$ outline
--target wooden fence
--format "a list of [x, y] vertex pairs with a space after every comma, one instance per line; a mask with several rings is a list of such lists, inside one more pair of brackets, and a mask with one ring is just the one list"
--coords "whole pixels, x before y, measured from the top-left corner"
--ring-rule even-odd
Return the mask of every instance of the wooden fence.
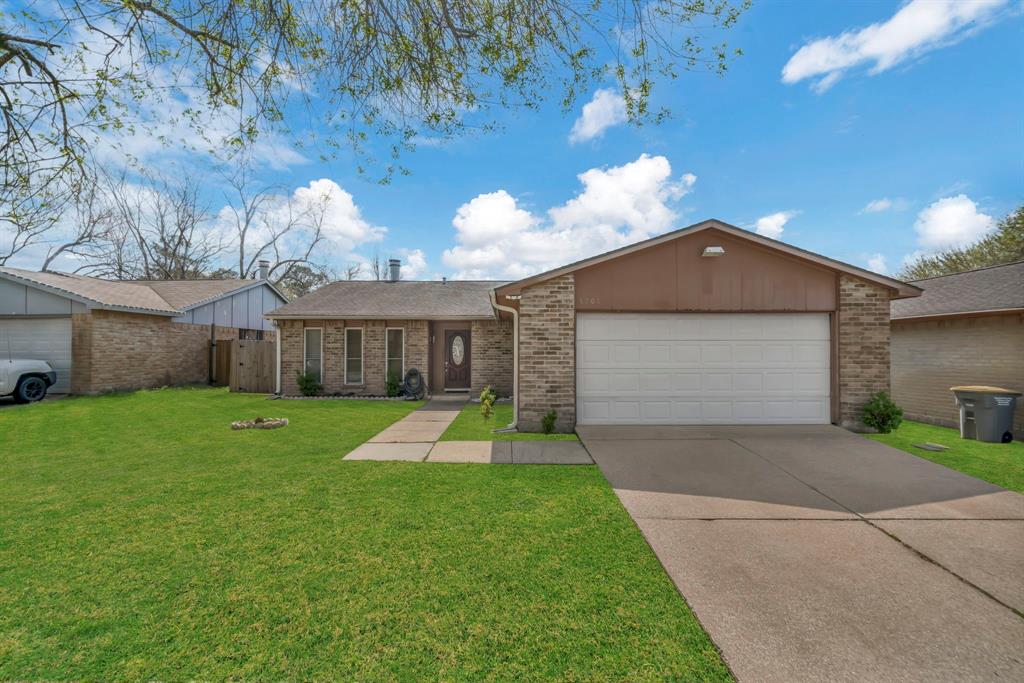
[[214, 380], [216, 384], [229, 386], [231, 392], [272, 393], [275, 389], [275, 341], [219, 340], [216, 343]]

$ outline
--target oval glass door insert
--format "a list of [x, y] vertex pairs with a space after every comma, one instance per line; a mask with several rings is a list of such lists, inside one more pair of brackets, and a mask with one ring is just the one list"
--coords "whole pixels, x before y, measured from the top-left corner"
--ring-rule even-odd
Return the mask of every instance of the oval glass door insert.
[[458, 366], [463, 364], [465, 350], [463, 338], [460, 336], [453, 337], [451, 353], [453, 363]]

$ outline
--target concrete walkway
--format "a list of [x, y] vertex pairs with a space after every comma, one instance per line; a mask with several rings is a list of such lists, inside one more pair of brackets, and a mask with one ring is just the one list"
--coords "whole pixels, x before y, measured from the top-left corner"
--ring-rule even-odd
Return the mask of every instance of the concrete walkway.
[[466, 404], [469, 398], [464, 395], [447, 395], [429, 400], [425, 405], [387, 428], [345, 456], [345, 460], [408, 461], [420, 462], [519, 464], [592, 464], [593, 461], [581, 443], [574, 441], [437, 441]]
[[577, 428], [581, 438], [680, 590], [740, 681], [1024, 681], [1024, 497], [835, 427], [817, 427], [683, 428], [677, 427]]

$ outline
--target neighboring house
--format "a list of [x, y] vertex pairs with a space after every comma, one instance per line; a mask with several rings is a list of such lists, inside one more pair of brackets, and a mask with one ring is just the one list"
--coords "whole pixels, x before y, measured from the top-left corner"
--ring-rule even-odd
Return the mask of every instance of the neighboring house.
[[218, 339], [262, 338], [274, 329], [263, 315], [287, 301], [267, 280], [123, 281], [114, 281], [57, 272], [36, 272], [0, 266], [0, 356], [12, 355], [49, 361], [59, 377], [51, 392], [85, 394], [207, 381], [210, 376], [211, 341]]
[[[1023, 261], [1014, 263], [921, 280], [911, 283], [924, 290], [920, 297], [892, 302], [892, 380], [894, 400], [902, 406], [907, 418], [952, 427], [958, 424], [958, 413], [950, 387], [961, 385], [992, 385], [1024, 392], [1024, 265]], [[1013, 427], [1017, 434], [1024, 435], [1024, 402], [1019, 400]]]
[[512, 283], [474, 282], [357, 282], [331, 284], [268, 315], [279, 324], [279, 391], [296, 394], [296, 374], [303, 369], [318, 374], [327, 392], [382, 393], [387, 369], [416, 367], [427, 374], [432, 392], [467, 387], [474, 391], [487, 382], [515, 395], [516, 421], [523, 431], [539, 431], [543, 415], [554, 409], [559, 430], [570, 431], [578, 424], [731, 424], [834, 423], [856, 426], [863, 403], [872, 393], [889, 389], [889, 300], [919, 295], [919, 288], [712, 220]]

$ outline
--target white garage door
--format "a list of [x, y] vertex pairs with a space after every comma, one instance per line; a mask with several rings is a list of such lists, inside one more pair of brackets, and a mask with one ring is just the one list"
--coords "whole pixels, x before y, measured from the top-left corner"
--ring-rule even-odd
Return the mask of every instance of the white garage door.
[[830, 422], [829, 319], [827, 314], [622, 314], [580, 313], [577, 318], [577, 419], [580, 424], [822, 424]]
[[57, 383], [49, 390], [54, 393], [66, 393], [70, 391], [71, 371], [71, 318], [21, 319], [9, 318], [0, 320], [0, 359], [6, 359], [10, 342], [11, 354], [15, 357], [46, 360], [57, 373]]

